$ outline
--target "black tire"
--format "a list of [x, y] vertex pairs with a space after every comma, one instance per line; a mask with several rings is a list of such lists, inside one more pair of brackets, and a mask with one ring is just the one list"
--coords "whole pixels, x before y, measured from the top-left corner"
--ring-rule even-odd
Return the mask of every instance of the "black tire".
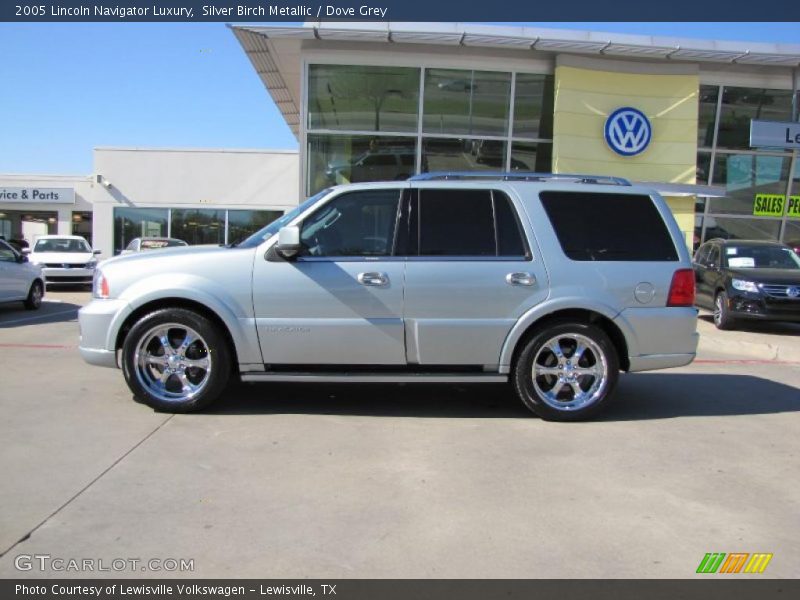
[[36, 279], [32, 284], [27, 297], [23, 302], [24, 306], [26, 310], [37, 310], [41, 307], [42, 299], [44, 295], [44, 286], [42, 282]]
[[[606, 406], [613, 392], [619, 378], [619, 359], [616, 349], [605, 331], [595, 325], [571, 321], [554, 321], [536, 331], [524, 341], [513, 368], [512, 379], [516, 391], [525, 406], [542, 419], [553, 421], [580, 421], [594, 416]], [[534, 361], [539, 356], [538, 367], [555, 370], [559, 375], [538, 375], [535, 382], [533, 373]], [[562, 360], [557, 359], [555, 353], [544, 347], [555, 338], [562, 353]], [[581, 341], [586, 349], [573, 366], [572, 359], [578, 348], [577, 342], [582, 339], [592, 342]], [[596, 367], [602, 377], [585, 373]], [[578, 394], [588, 394], [583, 405]], [[555, 397], [548, 397], [546, 393], [555, 391]], [[570, 347], [570, 340], [575, 341], [575, 347]], [[575, 390], [575, 383], [581, 389], [580, 393]], [[571, 369], [579, 369], [583, 374]], [[556, 389], [557, 384], [563, 391]]]
[[[204, 316], [190, 310], [178, 308], [169, 308], [155, 311], [146, 315], [136, 322], [126, 337], [122, 349], [122, 368], [125, 379], [136, 400], [160, 411], [179, 413], [196, 411], [206, 407], [218, 398], [227, 385], [232, 369], [232, 354], [225, 335], [218, 325]], [[182, 362], [173, 365], [177, 372], [173, 375], [167, 375], [159, 398], [156, 382], [150, 380], [163, 374], [169, 367], [157, 365], [146, 368], [137, 363], [137, 351], [141, 349], [142, 354], [156, 359], [166, 359], [167, 351], [162, 348], [163, 356], [154, 355], [160, 349], [154, 330], [166, 325], [175, 326], [168, 328], [167, 338], [173, 352], [178, 353], [179, 358], [197, 362], [207, 360], [209, 368], [184, 367], [181, 372]], [[182, 351], [180, 333], [183, 327], [189, 328], [199, 335], [199, 340], [191, 344]], [[191, 384], [203, 381], [196, 392], [186, 394], [179, 378], [182, 375], [189, 378]], [[141, 348], [149, 340], [154, 345]], [[154, 353], [150, 353], [150, 348], [154, 348]]]
[[735, 328], [735, 320], [731, 313], [729, 306], [729, 300], [725, 291], [719, 291], [714, 300], [713, 317], [715, 326], [720, 330], [730, 330]]

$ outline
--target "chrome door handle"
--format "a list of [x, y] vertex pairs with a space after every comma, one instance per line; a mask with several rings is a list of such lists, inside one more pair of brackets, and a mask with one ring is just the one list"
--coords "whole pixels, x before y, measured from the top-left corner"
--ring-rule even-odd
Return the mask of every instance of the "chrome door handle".
[[529, 287], [536, 284], [536, 277], [530, 273], [524, 272], [514, 272], [506, 275], [506, 282], [511, 285]]
[[367, 286], [386, 286], [389, 282], [389, 278], [385, 273], [375, 272], [367, 272], [363, 273], [358, 273], [357, 279], [360, 284]]

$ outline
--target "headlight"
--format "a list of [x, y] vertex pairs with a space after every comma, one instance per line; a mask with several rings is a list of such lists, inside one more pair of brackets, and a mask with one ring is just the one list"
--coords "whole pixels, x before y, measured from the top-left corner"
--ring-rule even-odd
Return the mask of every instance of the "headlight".
[[93, 285], [93, 298], [105, 299], [109, 297], [110, 293], [108, 281], [100, 270], [96, 270], [94, 274]]
[[85, 265], [85, 268], [91, 269], [95, 269], [98, 263], [97, 258], [92, 258], [94, 259], [90, 259]]
[[759, 292], [757, 285], [753, 282], [734, 278], [732, 281], [732, 287], [738, 290], [755, 293]]

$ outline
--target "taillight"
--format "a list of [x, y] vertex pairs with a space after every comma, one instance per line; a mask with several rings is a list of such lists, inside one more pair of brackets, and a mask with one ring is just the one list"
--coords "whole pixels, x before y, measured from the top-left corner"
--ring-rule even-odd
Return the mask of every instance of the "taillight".
[[695, 300], [695, 277], [693, 269], [679, 269], [674, 273], [670, 287], [667, 302], [667, 307], [689, 307], [694, 306]]

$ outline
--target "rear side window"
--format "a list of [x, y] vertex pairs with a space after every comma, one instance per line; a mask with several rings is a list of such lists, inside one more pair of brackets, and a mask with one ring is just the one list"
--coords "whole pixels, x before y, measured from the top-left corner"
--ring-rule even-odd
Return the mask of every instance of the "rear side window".
[[527, 257], [528, 253], [520, 223], [509, 198], [503, 193], [489, 190], [441, 189], [432, 190], [420, 190], [419, 203], [419, 256], [480, 257]]
[[650, 197], [646, 195], [550, 191], [540, 193], [540, 198], [566, 256], [574, 261], [678, 261], [678, 255], [667, 226]]

